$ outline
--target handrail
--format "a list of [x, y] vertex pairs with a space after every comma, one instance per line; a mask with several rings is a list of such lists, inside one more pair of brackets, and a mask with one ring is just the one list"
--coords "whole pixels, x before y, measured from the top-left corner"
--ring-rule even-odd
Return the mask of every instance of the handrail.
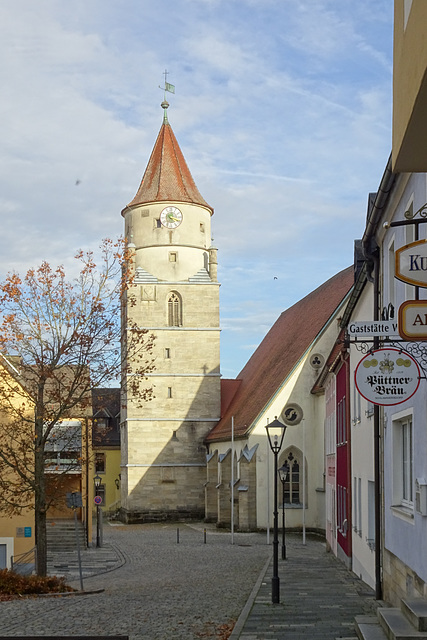
[[[36, 556], [37, 554], [36, 547], [34, 547], [26, 552], [15, 556], [11, 556], [11, 570], [24, 575], [28, 573], [32, 573], [35, 568], [36, 564]], [[21, 567], [21, 570], [18, 568]]]

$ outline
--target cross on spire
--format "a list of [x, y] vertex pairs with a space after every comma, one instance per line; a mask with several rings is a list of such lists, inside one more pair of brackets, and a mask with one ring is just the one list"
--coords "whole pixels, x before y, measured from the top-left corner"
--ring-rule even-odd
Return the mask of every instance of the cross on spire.
[[167, 109], [169, 106], [169, 104], [166, 99], [166, 92], [175, 93], [175, 86], [167, 82], [167, 77], [169, 73], [166, 69], [163, 73], [164, 77], [165, 75], [164, 87], [158, 87], [161, 88], [164, 92], [164, 99], [161, 105], [164, 110], [164, 121], [165, 125], [168, 122], [167, 117]]

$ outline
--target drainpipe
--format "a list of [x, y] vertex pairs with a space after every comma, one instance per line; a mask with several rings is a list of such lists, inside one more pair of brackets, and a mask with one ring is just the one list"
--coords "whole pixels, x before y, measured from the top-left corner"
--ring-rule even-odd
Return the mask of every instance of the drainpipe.
[[[375, 236], [381, 217], [388, 202], [388, 198], [396, 180], [396, 176], [392, 171], [391, 154], [381, 181], [372, 207], [368, 214], [367, 222], [362, 241], [365, 256], [368, 263], [367, 279], [374, 284], [374, 321], [378, 321], [380, 317], [380, 250], [375, 240]], [[381, 459], [380, 436], [380, 405], [374, 405], [374, 470], [375, 492], [375, 594], [376, 600], [382, 600], [382, 510]], [[373, 348], [379, 349], [379, 337], [374, 337]]]
[[[381, 496], [381, 473], [380, 469], [381, 463], [380, 434], [380, 406], [375, 403], [374, 408], [374, 471], [375, 493], [375, 592], [376, 600], [382, 600], [382, 542], [381, 537], [382, 529], [381, 525], [382, 521]], [[380, 292], [379, 283], [379, 259], [377, 254], [374, 265], [374, 299], [375, 303], [374, 312], [374, 321], [379, 321], [379, 296]], [[379, 337], [374, 336], [374, 349], [379, 349]]]

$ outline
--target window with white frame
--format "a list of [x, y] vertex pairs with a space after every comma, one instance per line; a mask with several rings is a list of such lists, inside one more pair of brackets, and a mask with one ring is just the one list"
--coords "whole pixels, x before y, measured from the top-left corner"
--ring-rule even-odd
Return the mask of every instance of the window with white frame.
[[408, 509], [413, 510], [413, 424], [412, 414], [393, 420], [393, 498], [394, 506], [400, 506]]
[[355, 382], [353, 380], [353, 417], [352, 421], [353, 425], [359, 424], [361, 421], [361, 396], [357, 389]]
[[358, 530], [358, 516], [357, 495], [357, 479], [354, 475], [353, 480], [353, 528], [356, 533]]
[[368, 532], [367, 536], [366, 541], [370, 549], [373, 550], [375, 549], [375, 485], [374, 481], [368, 481]]
[[326, 455], [335, 454], [336, 448], [336, 412], [335, 408], [336, 400], [335, 388], [336, 382], [335, 376], [331, 376], [326, 386], [325, 391], [326, 414], [325, 423], [325, 441]]
[[366, 417], [370, 418], [373, 417], [374, 413], [374, 404], [371, 402], [367, 401], [367, 408], [365, 411], [365, 413]]
[[347, 536], [348, 521], [347, 518], [347, 488], [341, 485], [337, 484], [337, 529], [339, 530], [343, 537]]
[[395, 307], [395, 251], [394, 238], [393, 241], [389, 244], [388, 249], [388, 259], [387, 263], [388, 269], [388, 284], [387, 288], [388, 298], [388, 317], [383, 319], [389, 320], [392, 318], [391, 309]]
[[337, 409], [337, 446], [341, 445], [346, 444], [347, 440], [346, 410], [346, 397], [345, 396], [338, 402]]

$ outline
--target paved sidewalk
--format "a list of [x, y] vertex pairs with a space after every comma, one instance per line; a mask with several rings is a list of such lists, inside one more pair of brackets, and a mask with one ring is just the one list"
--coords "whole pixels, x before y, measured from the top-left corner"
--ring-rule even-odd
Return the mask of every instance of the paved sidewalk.
[[271, 593], [272, 562], [269, 563], [265, 574], [261, 575], [233, 631], [230, 640], [308, 640], [332, 640], [338, 638], [352, 639], [357, 637], [354, 624], [354, 617], [361, 615], [374, 615], [379, 603], [375, 601], [375, 592], [348, 570], [331, 553], [327, 553], [325, 543], [316, 536], [308, 536], [304, 545], [300, 536], [287, 535], [287, 559], [279, 562], [280, 590], [280, 604], [272, 604]]
[[[266, 533], [235, 534], [233, 546], [230, 534], [203, 524], [170, 524], [106, 526], [103, 549], [92, 548], [82, 553], [84, 584], [84, 593], [80, 595], [16, 600], [0, 603], [0, 636], [23, 638], [27, 636], [126, 635], [132, 640], [195, 640], [202, 638], [240, 640], [331, 640], [337, 638], [355, 638], [354, 616], [373, 613], [376, 604], [373, 593], [326, 550], [321, 538], [308, 536], [304, 546], [300, 535], [287, 535], [287, 561], [278, 560], [281, 583], [281, 604], [271, 604], [272, 544], [267, 545]], [[65, 576], [74, 587], [80, 588], [77, 558], [62, 556], [51, 565], [51, 572]]]

